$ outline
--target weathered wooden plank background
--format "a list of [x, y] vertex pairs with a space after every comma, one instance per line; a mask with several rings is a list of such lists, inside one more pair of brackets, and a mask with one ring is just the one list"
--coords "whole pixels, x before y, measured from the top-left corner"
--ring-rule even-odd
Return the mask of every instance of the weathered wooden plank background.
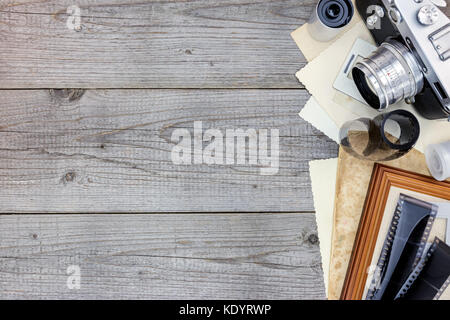
[[[1, 298], [39, 298], [54, 299], [59, 298], [76, 299], [80, 298], [161, 299], [203, 299], [291, 299], [322, 298], [324, 289], [321, 273], [320, 259], [315, 232], [313, 214], [181, 214], [139, 215], [122, 214], [118, 215], [8, 215], [0, 216], [0, 260]], [[81, 278], [79, 290], [68, 290], [66, 269], [71, 265], [79, 265]]]
[[[2, 0], [0, 7], [0, 41], [8, 44], [0, 51], [0, 87], [7, 88], [262, 88], [300, 88], [294, 72], [305, 64], [305, 60], [290, 37], [290, 33], [309, 18], [314, 1], [302, 0], [251, 1], [235, 0], [160, 1], [124, 0], [52, 0], [48, 1], [18, 0]], [[81, 10], [81, 31], [68, 30], [66, 9], [75, 3]]]
[[[304, 90], [156, 90], [89, 90], [79, 99], [72, 101], [61, 96], [62, 92], [45, 90], [15, 91], [0, 91], [2, 104], [0, 134], [0, 187], [0, 212], [10, 213], [43, 212], [205, 212], [288, 211], [313, 211], [307, 162], [312, 159], [334, 156], [338, 147], [335, 143], [324, 137], [299, 118], [297, 112], [309, 96]], [[280, 166], [278, 174], [270, 176], [261, 175], [259, 166], [239, 165], [174, 165], [171, 160], [171, 134], [175, 128], [186, 128], [192, 131], [194, 121], [202, 121], [203, 129], [216, 128], [266, 128], [280, 130]]]
[[[209, 0], [188, 1], [102, 0], [58, 1], [0, 0], [0, 298], [91, 298], [274, 298], [312, 299], [324, 297], [319, 255], [307, 164], [309, 160], [336, 156], [337, 146], [297, 116], [308, 97], [293, 75], [306, 62], [290, 37], [290, 32], [306, 21], [316, 1], [298, 0], [277, 1]], [[278, 129], [280, 133], [280, 170], [276, 176], [261, 176], [258, 167], [217, 165], [176, 166], [170, 160], [171, 134], [177, 127], [192, 130], [194, 121], [202, 121], [203, 129]], [[81, 8], [81, 31], [67, 29], [67, 7], [75, 4]], [[68, 265], [81, 267], [81, 290], [69, 290], [66, 285]]]

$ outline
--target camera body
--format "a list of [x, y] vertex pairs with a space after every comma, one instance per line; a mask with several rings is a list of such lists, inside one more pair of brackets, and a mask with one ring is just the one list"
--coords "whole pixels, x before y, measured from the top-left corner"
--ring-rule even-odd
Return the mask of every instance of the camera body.
[[403, 100], [414, 105], [415, 109], [423, 116], [428, 119], [450, 119], [450, 19], [429, 0], [356, 0], [356, 8], [369, 29], [375, 41], [379, 47], [373, 54], [354, 66], [352, 72], [355, 83], [367, 103], [378, 110], [382, 110], [395, 103]]

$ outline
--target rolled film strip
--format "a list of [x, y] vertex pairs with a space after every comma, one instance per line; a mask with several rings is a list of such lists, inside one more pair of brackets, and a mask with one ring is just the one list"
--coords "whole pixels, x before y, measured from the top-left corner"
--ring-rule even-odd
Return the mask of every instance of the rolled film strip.
[[438, 300], [440, 297], [450, 284], [450, 247], [438, 238], [436, 237], [433, 243], [428, 250], [426, 255], [423, 256], [420, 261], [397, 294], [396, 299], [417, 299]]
[[396, 110], [391, 112], [381, 114], [372, 119], [368, 118], [361, 118], [344, 123], [340, 130], [339, 135], [340, 144], [347, 152], [356, 157], [363, 160], [378, 161], [387, 161], [396, 159], [408, 153], [415, 146], [420, 134], [420, 126], [416, 117], [411, 113], [405, 110]]
[[391, 221], [373, 277], [366, 298], [368, 300], [389, 300], [394, 298], [409, 275], [422, 258], [430, 232], [436, 216], [438, 207], [436, 205], [401, 194], [398, 201], [394, 215]]

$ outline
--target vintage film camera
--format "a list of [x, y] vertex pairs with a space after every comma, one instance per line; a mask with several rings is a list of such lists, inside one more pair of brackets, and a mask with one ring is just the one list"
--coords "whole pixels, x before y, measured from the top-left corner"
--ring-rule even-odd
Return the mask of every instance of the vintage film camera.
[[372, 55], [357, 63], [352, 70], [353, 79], [359, 91], [368, 104], [374, 108], [381, 111], [391, 105], [403, 100], [414, 105], [415, 109], [423, 116], [428, 119], [450, 119], [450, 19], [431, 0], [356, 0], [356, 8], [368, 27], [375, 41], [379, 47]]

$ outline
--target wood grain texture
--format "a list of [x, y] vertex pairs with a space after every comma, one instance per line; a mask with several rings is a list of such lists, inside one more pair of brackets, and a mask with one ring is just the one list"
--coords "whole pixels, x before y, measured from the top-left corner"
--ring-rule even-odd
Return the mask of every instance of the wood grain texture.
[[[187, 214], [118, 215], [0, 215], [0, 299], [194, 299], [324, 299], [324, 291], [316, 231], [311, 229], [315, 219], [312, 214]], [[66, 285], [67, 277], [66, 271], [69, 265], [79, 265], [81, 273], [81, 289], [69, 290]]]
[[[337, 145], [299, 118], [298, 112], [309, 96], [304, 90], [238, 90], [175, 90], [90, 90], [86, 91], [32, 90], [2, 90], [0, 94], [2, 105], [0, 112], [0, 212], [8, 213], [85, 212], [277, 212], [314, 211], [307, 163], [312, 159], [334, 157], [337, 153]], [[174, 165], [171, 160], [171, 152], [175, 142], [170, 141], [173, 131], [178, 128], [185, 128], [192, 132], [194, 121], [202, 121], [203, 129], [215, 128], [226, 134], [226, 129], [278, 129], [280, 137], [279, 173], [272, 176], [260, 175], [260, 166], [240, 165]]]
[[[266, 90], [301, 88], [293, 73], [306, 63], [289, 34], [309, 18], [314, 1], [300, 0], [275, 1], [209, 0], [186, 1], [110, 0], [1, 0], [0, 5], [0, 89], [25, 89], [0, 91], [0, 299], [103, 299], [306, 299], [325, 298], [314, 216], [310, 213], [251, 214], [247, 212], [288, 212], [314, 211], [307, 162], [312, 159], [337, 156], [337, 146], [297, 116], [309, 96], [304, 90]], [[258, 167], [227, 165], [174, 165], [170, 159], [172, 131], [181, 128], [192, 130], [194, 121], [202, 121], [203, 129], [280, 129], [280, 172], [273, 176], [260, 176]], [[80, 290], [68, 290], [66, 270], [69, 265], [80, 265], [82, 279]], [[75, 4], [81, 8], [81, 31], [68, 30], [66, 8]], [[178, 214], [137, 214], [137, 213], [173, 212]], [[121, 212], [125, 214], [82, 214]], [[12, 214], [8, 213], [53, 213], [49, 214]]]
[[[2, 45], [0, 52], [0, 88], [299, 88], [299, 84], [294, 75], [306, 62], [289, 34], [309, 18], [314, 1], [300, 0], [255, 1], [233, 0], [164, 1], [140, 0], [51, 0], [47, 1], [27, 0], [1, 0], [0, 5], [0, 41]], [[76, 4], [81, 10], [81, 30], [77, 32], [68, 28], [66, 24], [68, 19], [67, 8]]]

